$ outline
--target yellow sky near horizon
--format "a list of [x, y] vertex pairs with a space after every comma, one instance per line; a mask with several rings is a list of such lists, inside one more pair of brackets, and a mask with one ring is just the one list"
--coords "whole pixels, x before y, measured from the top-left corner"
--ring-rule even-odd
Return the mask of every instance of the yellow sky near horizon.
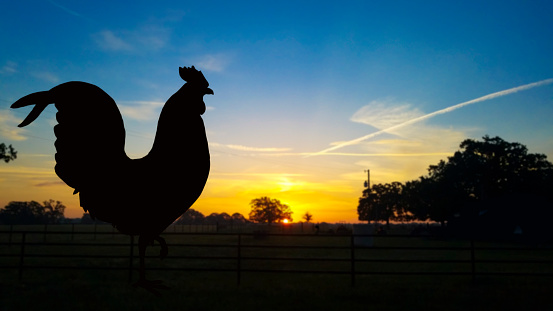
[[[383, 168], [378, 165], [386, 155], [375, 156], [376, 162], [371, 162], [370, 157], [349, 157], [353, 161], [344, 167], [319, 170], [320, 161], [316, 166], [314, 159], [307, 159], [297, 156], [290, 160], [274, 160], [274, 157], [229, 156], [215, 151], [212, 156], [213, 166], [204, 191], [192, 208], [206, 215], [224, 212], [230, 214], [238, 212], [247, 218], [250, 210], [249, 202], [254, 198], [266, 196], [279, 200], [291, 208], [294, 222], [302, 221], [302, 215], [308, 212], [313, 215], [315, 222], [342, 222], [353, 223], [357, 222], [357, 203], [363, 189], [363, 184], [367, 174], [361, 169], [361, 165], [373, 166], [371, 182], [376, 183], [395, 181], [405, 181], [406, 174], [415, 178], [424, 173], [429, 163], [433, 163], [444, 157], [446, 153], [414, 154], [411, 161], [405, 161], [407, 154], [388, 155]], [[52, 155], [20, 153], [15, 161], [0, 166], [0, 181], [3, 186], [0, 190], [0, 204], [4, 206], [11, 201], [44, 201], [50, 199], [58, 200], [67, 206], [65, 215], [69, 218], [82, 217], [83, 211], [79, 204], [78, 195], [71, 194], [73, 189], [64, 184], [55, 173], [53, 156], [55, 152], [52, 145]], [[312, 166], [304, 167], [285, 164], [295, 160], [299, 163], [304, 161], [313, 162]], [[236, 172], [243, 162], [249, 163], [243, 172]], [[231, 165], [235, 172], [225, 172], [222, 168]], [[393, 170], [387, 169], [386, 166], [394, 166]]]

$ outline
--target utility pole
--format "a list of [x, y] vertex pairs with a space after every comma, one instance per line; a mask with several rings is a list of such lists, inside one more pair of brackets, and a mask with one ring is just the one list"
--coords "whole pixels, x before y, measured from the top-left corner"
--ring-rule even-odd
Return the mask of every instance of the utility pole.
[[364, 183], [364, 185], [367, 190], [367, 197], [370, 190], [370, 170], [368, 169], [363, 171], [367, 173], [367, 179]]
[[[364, 185], [366, 189], [364, 192], [364, 197], [367, 198], [369, 197], [370, 191], [370, 170], [368, 169], [363, 171], [367, 173], [367, 179], [364, 183]], [[363, 206], [367, 209], [369, 209], [368, 202], [364, 202], [365, 206]], [[370, 215], [369, 218], [367, 220], [370, 225]]]

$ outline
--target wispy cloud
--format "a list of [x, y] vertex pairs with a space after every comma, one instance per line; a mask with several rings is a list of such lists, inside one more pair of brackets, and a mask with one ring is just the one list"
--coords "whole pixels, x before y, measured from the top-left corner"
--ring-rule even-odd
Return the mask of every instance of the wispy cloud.
[[230, 149], [243, 151], [258, 152], [264, 153], [275, 152], [283, 152], [291, 150], [291, 148], [287, 148], [267, 147], [256, 147], [240, 145], [232, 144], [222, 144], [214, 142], [209, 142], [210, 146], [217, 147], [222, 147]]
[[230, 58], [227, 54], [221, 53], [216, 54], [209, 54], [198, 57], [195, 59], [193, 59], [193, 63], [196, 64], [196, 67], [201, 70], [220, 72], [224, 71], [230, 62]]
[[384, 100], [376, 100], [371, 102], [354, 113], [354, 115], [349, 119], [354, 122], [370, 125], [378, 129], [386, 129], [409, 120], [420, 117], [424, 114], [416, 108], [413, 108], [411, 104], [407, 103], [397, 103], [390, 99]]
[[312, 156], [325, 154], [331, 151], [339, 149], [346, 146], [355, 145], [374, 137], [387, 133], [391, 133], [393, 131], [401, 128], [410, 125], [426, 120], [435, 116], [447, 113], [463, 107], [469, 105], [499, 97], [504, 96], [525, 90], [553, 83], [553, 78], [512, 88], [493, 93], [471, 100], [442, 109], [431, 113], [416, 117], [414, 117], [408, 120], [395, 125], [393, 125], [375, 132], [355, 139], [343, 142], [334, 146], [312, 154]]
[[133, 46], [109, 30], [105, 30], [95, 34], [94, 33], [93, 38], [100, 48], [107, 51], [129, 51], [133, 50]]
[[161, 107], [165, 104], [164, 102], [150, 101], [119, 101], [118, 103], [121, 114], [125, 117], [136, 120], [143, 121], [153, 120], [159, 117]]
[[47, 181], [38, 183], [33, 186], [38, 187], [45, 187], [56, 186], [60, 186], [60, 185], [64, 186], [66, 185], [63, 181], [59, 180], [57, 181]]
[[[342, 153], [338, 152], [334, 153], [330, 152], [324, 155], [346, 156], [353, 157], [362, 157], [366, 158], [371, 157], [426, 157], [445, 156], [449, 156], [452, 154], [449, 152], [437, 152], [415, 153]], [[311, 155], [311, 153], [304, 153], [301, 155]]]
[[0, 114], [0, 135], [8, 140], [17, 141], [22, 141], [27, 139], [27, 137], [21, 134], [26, 130], [16, 127], [21, 122], [20, 118], [16, 117], [10, 111], [6, 111]]
[[31, 75], [36, 78], [50, 83], [59, 83], [60, 79], [58, 76], [53, 73], [46, 71], [39, 71], [35, 72], [32, 72]]
[[229, 144], [225, 146], [231, 149], [245, 151], [266, 152], [282, 152], [292, 150], [289, 148], [285, 148], [265, 147], [252, 147], [240, 145]]
[[7, 61], [4, 66], [0, 69], [0, 74], [12, 74], [17, 72], [17, 63], [16, 63], [12, 61]]
[[169, 41], [171, 31], [167, 28], [154, 25], [147, 25], [132, 33], [130, 35], [132, 41], [136, 41], [141, 47], [151, 50], [159, 50], [165, 47]]
[[48, 0], [51, 4], [59, 8], [69, 14], [77, 17], [84, 18], [82, 15], [70, 9], [55, 2], [51, 0]]
[[236, 176], [257, 177], [265, 177], [268, 179], [273, 179], [276, 177], [295, 177], [306, 176], [306, 174], [290, 173], [243, 173], [239, 172], [237, 173], [216, 173], [213, 175], [220, 176]]
[[38, 176], [42, 178], [45, 176], [56, 176], [54, 170], [51, 168], [41, 168], [21, 166], [7, 165], [0, 166], [0, 175], [23, 175], [27, 176], [34, 177]]
[[99, 48], [105, 51], [116, 52], [130, 52], [153, 51], [159, 50], [165, 47], [169, 41], [171, 31], [167, 28], [154, 25], [147, 25], [135, 30], [119, 30], [121, 31], [106, 30], [93, 34], [91, 38], [95, 41]]

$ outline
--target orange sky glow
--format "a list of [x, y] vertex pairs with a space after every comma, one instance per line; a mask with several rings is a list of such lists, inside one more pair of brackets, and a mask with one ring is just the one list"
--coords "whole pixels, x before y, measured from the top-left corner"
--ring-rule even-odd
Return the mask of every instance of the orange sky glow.
[[[17, 127], [32, 108], [10, 109], [10, 105], [27, 94], [44, 91], [67, 81], [83, 81], [99, 86], [115, 100], [124, 119], [126, 134], [125, 151], [130, 158], [143, 158], [151, 149], [159, 115], [165, 101], [183, 85], [177, 68], [192, 65], [203, 72], [215, 94], [204, 97], [207, 109], [203, 117], [211, 155], [211, 171], [204, 191], [192, 208], [206, 215], [213, 213], [240, 213], [248, 218], [250, 200], [264, 196], [279, 200], [293, 210], [293, 222], [301, 221], [306, 211], [313, 215], [313, 222], [358, 222], [357, 205], [367, 177], [364, 170], [371, 170], [371, 184], [409, 181], [427, 174], [427, 168], [454, 154], [464, 139], [480, 139], [486, 135], [526, 145], [531, 153], [542, 153], [553, 159], [553, 18], [553, 1], [493, 2], [458, 2], [319, 1], [315, 3], [298, 1], [262, 2], [220, 1], [207, 5], [201, 1], [139, 1], [130, 6], [111, 1], [33, 1], [32, 11], [26, 1], [2, 1], [0, 9], [0, 41], [5, 48], [0, 49], [0, 143], [11, 144], [19, 152], [16, 161], [0, 164], [0, 208], [12, 201], [33, 201], [58, 200], [67, 206], [65, 217], [76, 218], [83, 215], [78, 196], [54, 174], [55, 108], [50, 105], [35, 122], [24, 128]], [[91, 151], [109, 157], [110, 151], [91, 145]], [[186, 144], [185, 135], [174, 133], [175, 143]]]

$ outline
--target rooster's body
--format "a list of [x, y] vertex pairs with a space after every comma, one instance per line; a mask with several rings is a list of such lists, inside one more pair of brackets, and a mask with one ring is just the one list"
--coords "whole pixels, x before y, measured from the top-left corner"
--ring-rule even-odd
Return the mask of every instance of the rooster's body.
[[56, 117], [58, 123], [54, 128], [56, 139], [56, 162], [55, 171], [60, 178], [80, 195], [80, 205], [94, 218], [111, 223], [122, 233], [139, 236], [139, 245], [141, 264], [140, 282], [146, 282], [144, 275], [144, 255], [146, 246], [156, 240], [162, 245], [161, 257], [167, 255], [167, 247], [164, 240], [159, 236], [171, 223], [190, 208], [203, 191], [210, 170], [210, 158], [204, 125], [201, 116], [206, 110], [202, 95], [213, 94], [201, 72], [191, 68], [180, 68], [180, 75], [187, 83], [167, 101], [161, 113], [153, 146], [149, 154], [140, 159], [130, 159], [125, 152], [125, 131], [122, 117], [113, 99], [97, 86], [82, 82], [69, 82], [61, 84], [48, 91], [33, 93], [22, 98], [11, 106], [17, 108], [34, 104], [34, 109], [20, 125], [25, 126], [32, 122], [47, 105], [54, 103], [58, 111]]

